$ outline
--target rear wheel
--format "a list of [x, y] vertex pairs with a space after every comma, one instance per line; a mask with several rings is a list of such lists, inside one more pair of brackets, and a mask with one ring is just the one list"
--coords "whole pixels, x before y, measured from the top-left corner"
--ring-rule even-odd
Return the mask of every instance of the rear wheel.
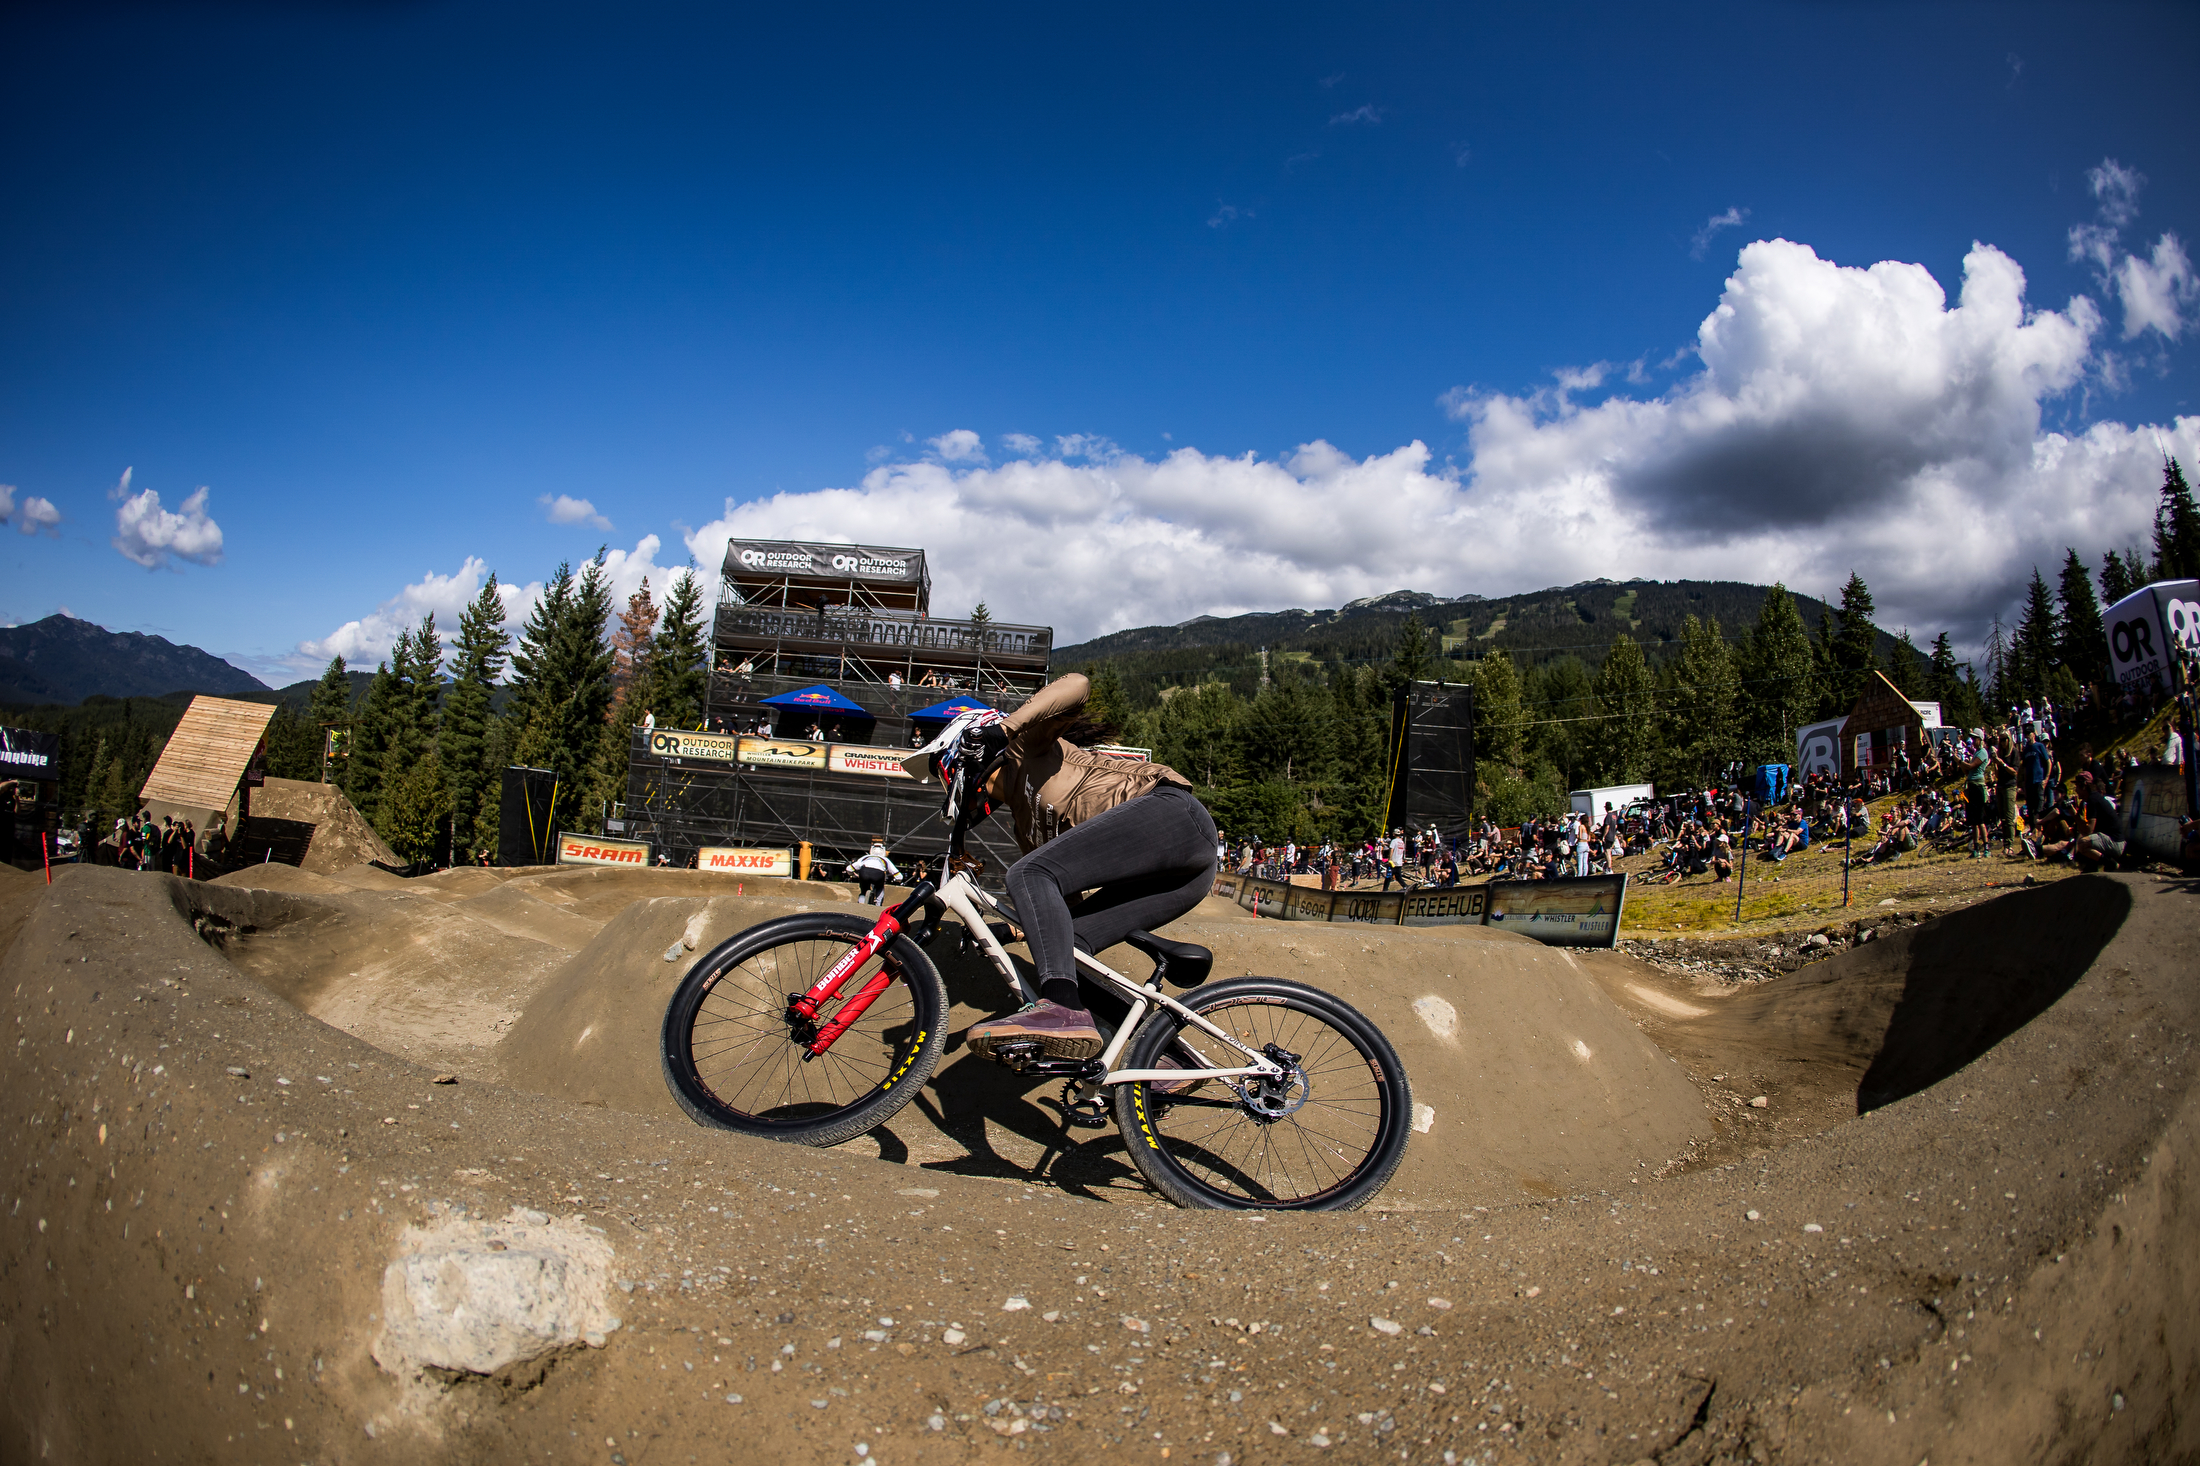
[[[703, 1125], [816, 1146], [834, 1146], [878, 1126], [907, 1104], [935, 1069], [944, 1046], [947, 999], [939, 973], [921, 948], [901, 934], [849, 976], [812, 1025], [789, 1021], [787, 1006], [867, 937], [869, 923], [838, 913], [808, 913], [781, 918], [736, 935], [698, 961], [677, 989], [663, 1021], [660, 1058], [666, 1082], [680, 1108]], [[881, 970], [891, 983], [823, 1055], [807, 1060], [806, 1042]]]
[[[1205, 987], [1185, 1000], [1187, 1006], [1250, 1048], [1286, 1065], [1282, 1081], [1208, 1079], [1182, 1086], [1136, 1082], [1114, 1086], [1116, 1117], [1133, 1164], [1156, 1189], [1179, 1205], [1196, 1208], [1354, 1210], [1380, 1191], [1403, 1160], [1412, 1109], [1409, 1082], [1391, 1045], [1371, 1022], [1345, 1002], [1315, 988], [1257, 976]], [[1148, 1018], [1125, 1050], [1122, 1068], [1237, 1068], [1238, 1055], [1164, 1008]]]

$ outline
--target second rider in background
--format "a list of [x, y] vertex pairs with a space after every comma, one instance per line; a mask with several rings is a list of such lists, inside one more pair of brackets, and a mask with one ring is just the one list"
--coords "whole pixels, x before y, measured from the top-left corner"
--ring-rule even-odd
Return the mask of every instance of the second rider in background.
[[[966, 714], [904, 764], [920, 780], [937, 775], [947, 784], [949, 821], [982, 819], [1001, 802], [1009, 805], [1022, 857], [1007, 872], [1006, 883], [1038, 974], [1039, 999], [1014, 1014], [975, 1025], [966, 1036], [972, 1050], [987, 1057], [998, 1043], [1037, 1041], [1049, 1058], [1082, 1059], [1097, 1055], [1104, 1044], [1077, 979], [1074, 950], [1096, 955], [1138, 930], [1153, 931], [1190, 911], [1207, 893], [1215, 876], [1216, 827], [1186, 779], [1165, 765], [1093, 753], [1108, 733], [1083, 715], [1090, 688], [1086, 677], [1072, 673], [1051, 683], [1011, 715]], [[979, 801], [966, 811], [957, 808], [963, 799]]]

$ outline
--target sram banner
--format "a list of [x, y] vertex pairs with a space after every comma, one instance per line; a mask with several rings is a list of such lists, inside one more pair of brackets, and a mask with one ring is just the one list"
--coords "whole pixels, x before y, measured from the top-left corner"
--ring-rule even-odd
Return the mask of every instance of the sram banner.
[[698, 852], [697, 868], [701, 870], [764, 877], [791, 877], [793, 873], [793, 851], [784, 848], [705, 847]]
[[2180, 647], [2189, 655], [2200, 654], [2200, 581], [2180, 580], [2153, 583], [2119, 600], [2102, 614], [2110, 645], [2112, 673], [2117, 684], [2126, 691], [2143, 694], [2156, 687], [2166, 692], [2170, 686], [2170, 657], [2173, 648]]
[[607, 837], [561, 833], [558, 839], [557, 863], [614, 866], [625, 866], [646, 868], [649, 864], [652, 847], [647, 843], [621, 840]]

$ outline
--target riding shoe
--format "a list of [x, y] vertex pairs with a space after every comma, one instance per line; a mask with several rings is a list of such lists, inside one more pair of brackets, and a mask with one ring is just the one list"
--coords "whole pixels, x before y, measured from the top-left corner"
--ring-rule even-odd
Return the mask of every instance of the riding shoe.
[[1073, 1009], [1043, 998], [1012, 1014], [976, 1024], [965, 1035], [969, 1048], [982, 1057], [991, 1058], [996, 1047], [1006, 1044], [1037, 1041], [1047, 1058], [1084, 1060], [1101, 1052], [1103, 1038], [1089, 1013]]

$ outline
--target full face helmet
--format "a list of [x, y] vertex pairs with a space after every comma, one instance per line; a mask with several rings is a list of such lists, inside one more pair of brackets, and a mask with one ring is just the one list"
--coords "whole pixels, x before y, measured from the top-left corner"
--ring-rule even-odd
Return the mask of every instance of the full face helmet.
[[[1005, 715], [993, 709], [977, 709], [958, 715], [933, 739], [901, 761], [905, 771], [921, 782], [936, 773], [945, 787], [943, 815], [952, 824], [973, 791], [983, 803], [983, 781], [998, 750], [988, 755], [982, 731], [1006, 722]], [[988, 804], [979, 817], [991, 811]]]

